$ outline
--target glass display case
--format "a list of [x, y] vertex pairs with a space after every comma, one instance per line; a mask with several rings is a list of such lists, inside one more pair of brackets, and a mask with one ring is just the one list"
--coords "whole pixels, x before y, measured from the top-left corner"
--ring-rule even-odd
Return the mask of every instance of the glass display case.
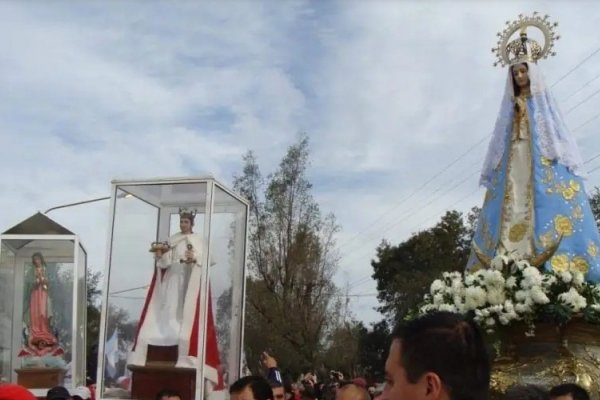
[[239, 378], [241, 369], [245, 279], [245, 260], [248, 203], [211, 177], [125, 181], [113, 181], [110, 220], [98, 366], [98, 399], [128, 398], [153, 399], [159, 390], [169, 388], [178, 390], [184, 399], [222, 399], [228, 397], [228, 386]]
[[28, 388], [35, 396], [45, 396], [48, 389], [61, 384], [69, 389], [85, 384], [86, 356], [86, 268], [87, 256], [84, 248], [76, 235], [44, 215], [38, 213], [0, 235], [0, 381], [18, 383]]

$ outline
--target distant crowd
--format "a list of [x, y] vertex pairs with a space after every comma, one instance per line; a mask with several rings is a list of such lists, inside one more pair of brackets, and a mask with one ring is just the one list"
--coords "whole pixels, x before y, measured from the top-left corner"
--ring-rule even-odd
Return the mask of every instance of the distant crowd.
[[[458, 314], [446, 312], [435, 312], [399, 325], [393, 332], [391, 345], [385, 365], [385, 384], [380, 390], [367, 386], [367, 382], [361, 378], [346, 382], [341, 374], [332, 371], [331, 384], [319, 384], [314, 374], [305, 374], [299, 383], [284, 385], [275, 357], [267, 353], [263, 354], [264, 376], [254, 375], [242, 377], [229, 387], [230, 400], [486, 400], [490, 398], [490, 383], [491, 365], [483, 335], [475, 323]], [[514, 386], [508, 389], [502, 399], [508, 400], [589, 400], [590, 396], [585, 389], [573, 383], [565, 383], [549, 390], [533, 385]], [[85, 387], [78, 388], [72, 393], [63, 387], [55, 387], [48, 391], [46, 400], [94, 400], [93, 391]], [[36, 400], [27, 389], [17, 385], [8, 384], [0, 386], [0, 400]], [[156, 394], [156, 400], [186, 400], [175, 390], [165, 389]]]

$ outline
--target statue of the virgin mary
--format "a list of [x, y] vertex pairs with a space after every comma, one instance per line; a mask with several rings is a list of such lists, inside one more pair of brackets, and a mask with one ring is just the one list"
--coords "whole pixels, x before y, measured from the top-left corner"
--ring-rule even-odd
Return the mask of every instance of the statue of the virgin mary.
[[[567, 129], [550, 90], [545, 84], [537, 61], [551, 55], [554, 42], [558, 37], [554, 32], [555, 24], [549, 23], [548, 16], [542, 17], [535, 13], [532, 17], [520, 15], [518, 20], [508, 24], [505, 30], [499, 34], [498, 47], [494, 49], [499, 60], [495, 65], [509, 66], [504, 96], [488, 150], [480, 180], [487, 190], [473, 241], [471, 256], [467, 265], [468, 269], [488, 266], [492, 257], [501, 254], [511, 255], [513, 259], [527, 260], [533, 265], [556, 271], [579, 270], [585, 273], [588, 280], [600, 281], [600, 236], [583, 183], [585, 173], [582, 160], [573, 137]], [[538, 28], [544, 36], [544, 46], [527, 36], [527, 28]], [[511, 41], [511, 36], [518, 32], [519, 37]]]

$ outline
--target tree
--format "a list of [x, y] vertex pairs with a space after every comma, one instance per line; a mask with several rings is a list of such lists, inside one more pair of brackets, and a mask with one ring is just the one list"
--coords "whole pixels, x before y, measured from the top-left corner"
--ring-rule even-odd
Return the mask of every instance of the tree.
[[463, 270], [469, 256], [470, 244], [473, 235], [475, 215], [479, 210], [475, 209], [466, 217], [467, 223], [461, 213], [456, 211], [448, 211], [434, 227], [414, 234], [410, 238], [394, 247], [384, 240], [377, 249], [377, 260], [371, 261], [374, 272], [373, 277], [377, 282], [378, 298], [382, 304], [378, 309], [393, 320], [400, 320], [407, 316], [420, 303], [423, 296], [428, 290], [431, 282], [443, 271]]
[[100, 296], [102, 292], [100, 287], [102, 276], [101, 272], [91, 273], [88, 271], [86, 278], [87, 282], [87, 312], [86, 351], [86, 377], [89, 377], [92, 381], [96, 381], [97, 366], [98, 348], [101, 312], [100, 301]]
[[369, 330], [361, 323], [359, 334], [359, 363], [361, 371], [361, 375], [376, 382], [382, 382], [385, 374], [385, 365], [390, 343], [390, 329], [387, 320], [383, 320], [373, 324]]
[[249, 248], [248, 256], [249, 278], [247, 283], [245, 349], [250, 369], [258, 365], [260, 354], [267, 349], [273, 352], [281, 362], [281, 367], [292, 373], [299, 373], [304, 366], [314, 366], [323, 347], [326, 334], [331, 330], [339, 304], [336, 287], [332, 281], [338, 262], [334, 239], [338, 226], [332, 214], [323, 216], [311, 193], [312, 186], [305, 175], [309, 162], [309, 145], [307, 136], [303, 135], [288, 150], [274, 173], [263, 179], [256, 158], [250, 150], [244, 157], [244, 167], [241, 175], [234, 178], [234, 188], [250, 201]]
[[591, 208], [597, 225], [600, 227], [600, 189], [597, 187], [595, 187], [593, 192], [591, 196], [589, 198]]

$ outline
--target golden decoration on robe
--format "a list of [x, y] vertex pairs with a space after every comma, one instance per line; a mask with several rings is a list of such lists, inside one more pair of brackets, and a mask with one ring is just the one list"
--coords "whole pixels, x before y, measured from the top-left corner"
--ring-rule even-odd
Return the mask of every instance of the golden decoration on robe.
[[541, 244], [543, 247], [547, 247], [550, 246], [553, 240], [553, 235], [552, 231], [549, 231], [539, 236], [539, 240]]
[[548, 184], [552, 183], [554, 179], [554, 175], [553, 171], [549, 168], [547, 168], [546, 170], [545, 168], [544, 176], [542, 180], [543, 183]]
[[527, 231], [527, 224], [524, 222], [520, 222], [516, 224], [515, 224], [510, 228], [508, 237], [510, 241], [514, 243], [519, 242], [524, 238]]
[[590, 241], [587, 248], [587, 253], [592, 257], [596, 257], [598, 254], [598, 247], [594, 242]]
[[569, 260], [567, 255], [565, 254], [557, 254], [552, 257], [551, 262], [552, 269], [556, 272], [564, 272], [568, 270], [569, 268]]
[[[541, 158], [541, 164], [545, 166], [551, 166], [553, 161], [543, 156]], [[551, 170], [550, 171], [551, 173]]]
[[562, 191], [562, 195], [565, 200], [571, 200], [575, 197], [576, 193], [576, 191], [570, 187], [568, 188], [567, 188]]
[[570, 266], [572, 270], [578, 271], [584, 274], [586, 274], [589, 270], [589, 264], [588, 262], [584, 257], [580, 256], [574, 256], [570, 265]]
[[568, 236], [572, 235], [573, 231], [573, 227], [571, 222], [569, 218], [563, 215], [558, 215], [554, 218], [555, 228], [556, 232], [560, 235], [564, 236]]
[[581, 189], [580, 184], [576, 181], [572, 179], [571, 179], [569, 183], [570, 188], [577, 192]]

